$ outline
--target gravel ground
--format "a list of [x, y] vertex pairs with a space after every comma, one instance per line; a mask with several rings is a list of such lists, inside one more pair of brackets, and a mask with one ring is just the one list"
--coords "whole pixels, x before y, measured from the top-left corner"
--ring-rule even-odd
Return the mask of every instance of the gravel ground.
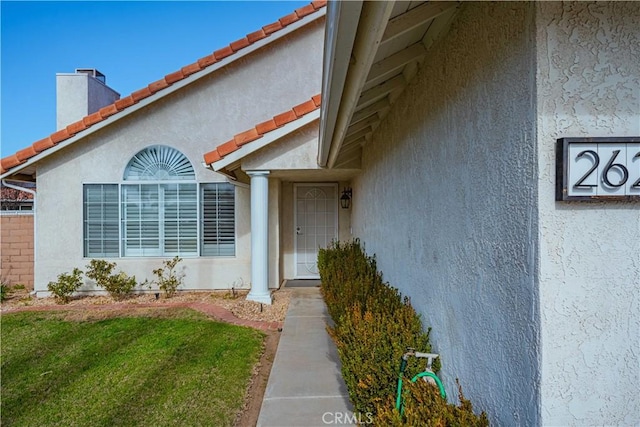
[[[66, 305], [76, 307], [101, 305], [118, 303], [128, 305], [158, 303], [162, 304], [173, 303], [184, 303], [195, 302], [213, 304], [223, 307], [231, 311], [236, 317], [249, 320], [273, 322], [283, 322], [290, 302], [291, 289], [283, 288], [272, 292], [273, 298], [273, 305], [266, 305], [246, 300], [247, 290], [236, 290], [234, 294], [230, 291], [193, 292], [179, 291], [174, 297], [166, 298], [161, 294], [158, 300], [153, 293], [138, 294], [121, 301], [115, 301], [109, 296], [77, 296]], [[31, 297], [26, 290], [12, 290], [8, 295], [7, 299], [2, 303], [2, 312], [10, 312], [26, 306], [39, 306], [58, 305], [54, 298], [41, 298]]]

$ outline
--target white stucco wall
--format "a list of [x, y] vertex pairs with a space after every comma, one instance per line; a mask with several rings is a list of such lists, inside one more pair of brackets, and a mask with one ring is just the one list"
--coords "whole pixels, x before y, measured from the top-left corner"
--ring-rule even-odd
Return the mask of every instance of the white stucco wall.
[[[35, 290], [45, 290], [48, 282], [56, 279], [59, 273], [85, 266], [90, 260], [83, 258], [83, 230], [82, 189], [84, 183], [121, 183], [124, 169], [132, 156], [147, 146], [161, 144], [175, 147], [187, 156], [195, 168], [198, 182], [224, 181], [223, 177], [203, 167], [203, 154], [250, 128], [309, 99], [320, 92], [324, 22], [323, 18], [217, 72], [174, 93], [42, 160], [38, 165], [37, 263], [35, 267]], [[248, 188], [236, 187], [236, 230], [237, 239], [236, 256], [231, 258], [219, 257], [185, 258], [185, 289], [211, 289], [250, 284], [250, 192]], [[151, 277], [151, 271], [160, 266], [162, 258], [117, 258], [118, 267], [142, 280]], [[270, 286], [278, 286], [279, 243], [277, 239], [270, 243]], [[278, 236], [279, 182], [270, 184], [270, 207], [274, 209], [271, 216], [274, 236]]]
[[289, 135], [271, 143], [265, 147], [243, 158], [241, 162], [243, 170], [247, 171], [252, 170], [275, 170], [280, 171], [278, 175], [285, 175], [284, 171], [290, 171], [294, 170], [303, 171], [314, 169], [320, 169], [316, 160], [318, 141], [318, 121], [314, 121]]
[[537, 284], [537, 200], [534, 90], [535, 84], [534, 7], [532, 3], [465, 3], [446, 37], [434, 46], [417, 76], [396, 103], [363, 153], [362, 174], [354, 181], [353, 233], [362, 239], [368, 253], [375, 255], [386, 280], [407, 295], [427, 326], [432, 326], [433, 351], [441, 353], [445, 386], [455, 401], [455, 378], [459, 378], [465, 394], [478, 410], [486, 410], [494, 426], [539, 426], [539, 341], [540, 327]]
[[[83, 144], [49, 158], [38, 168], [38, 214], [36, 219], [38, 232], [36, 274], [36, 290], [45, 290], [48, 282], [54, 280], [59, 273], [72, 270], [75, 266], [84, 269], [91, 258], [83, 258], [83, 183], [121, 183], [124, 169], [130, 158], [145, 146], [160, 143], [178, 148], [189, 158], [195, 169], [198, 182], [224, 182], [225, 178], [207, 170], [198, 163], [200, 154], [197, 148], [184, 143], [181, 138], [156, 135], [147, 140], [145, 133], [136, 136], [126, 127], [115, 132], [105, 132]], [[250, 281], [250, 189], [236, 186], [236, 257], [205, 257], [195, 258], [183, 257], [185, 269], [185, 289], [202, 289], [239, 287], [241, 283], [248, 288]], [[155, 257], [143, 258], [134, 257], [130, 258], [111, 258], [122, 270], [131, 275], [135, 275], [139, 282], [153, 279], [152, 270], [159, 267], [166, 257]], [[73, 160], [68, 162], [67, 155], [73, 156]], [[89, 285], [82, 290], [92, 290]], [[162, 130], [156, 128], [161, 135]]]
[[279, 237], [281, 233], [281, 201], [282, 197], [281, 190], [281, 184], [279, 179], [269, 179], [269, 216], [268, 220], [269, 226], [268, 235], [269, 249], [268, 247], [269, 254], [268, 288], [277, 288], [281, 285], [282, 279], [280, 270], [281, 244]]
[[598, 202], [554, 202], [555, 168], [555, 140], [561, 137], [612, 136], [640, 136], [640, 2], [580, 2], [574, 3], [542, 2], [537, 4], [538, 122], [539, 187], [540, 303], [542, 322], [542, 424], [557, 426], [611, 425], [622, 426], [640, 425], [640, 203]]

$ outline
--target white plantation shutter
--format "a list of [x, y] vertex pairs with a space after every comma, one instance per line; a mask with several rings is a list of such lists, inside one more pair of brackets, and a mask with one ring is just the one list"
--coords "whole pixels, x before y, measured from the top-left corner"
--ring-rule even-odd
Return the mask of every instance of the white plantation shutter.
[[202, 224], [202, 239], [201, 254], [215, 256], [235, 256], [235, 189], [233, 185], [224, 183], [216, 184], [201, 184]]
[[164, 244], [164, 255], [172, 255], [197, 254], [198, 248], [198, 215], [197, 186], [194, 184], [163, 184], [161, 187], [164, 192], [164, 234], [163, 238]]
[[122, 184], [122, 199], [124, 256], [156, 256], [197, 255], [198, 248], [197, 199], [197, 184], [182, 184]]
[[119, 256], [119, 219], [118, 184], [89, 184], [84, 186], [83, 190], [84, 196], [83, 204], [84, 210], [84, 257], [115, 257]]
[[162, 255], [160, 248], [160, 197], [158, 184], [128, 184], [122, 186], [122, 219], [123, 241], [123, 256], [157, 256]]

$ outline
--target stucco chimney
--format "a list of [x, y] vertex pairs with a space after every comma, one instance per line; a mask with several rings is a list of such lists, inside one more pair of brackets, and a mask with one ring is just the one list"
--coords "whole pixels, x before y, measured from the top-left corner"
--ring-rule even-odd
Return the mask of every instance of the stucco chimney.
[[96, 69], [82, 69], [76, 69], [74, 73], [56, 73], [56, 80], [57, 108], [57, 129], [59, 130], [97, 111], [103, 107], [111, 104], [120, 98], [120, 94], [115, 91], [106, 85], [106, 77]]

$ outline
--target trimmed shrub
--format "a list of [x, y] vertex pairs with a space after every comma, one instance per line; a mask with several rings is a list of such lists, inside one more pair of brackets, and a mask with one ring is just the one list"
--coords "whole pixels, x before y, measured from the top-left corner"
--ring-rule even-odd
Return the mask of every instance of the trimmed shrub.
[[133, 290], [137, 284], [135, 276], [130, 277], [125, 273], [121, 271], [117, 274], [111, 274], [116, 266], [116, 262], [109, 262], [105, 260], [98, 260], [92, 259], [87, 266], [88, 269], [85, 275], [89, 278], [95, 281], [97, 285], [105, 289], [114, 300], [121, 300], [127, 297]]
[[479, 427], [489, 427], [489, 421], [484, 411], [479, 417], [473, 413], [472, 403], [464, 397], [461, 387], [456, 379], [458, 386], [460, 402], [459, 406], [449, 404], [441, 397], [438, 389], [425, 381], [407, 382], [403, 388], [404, 410], [402, 417], [396, 408], [393, 399], [388, 399], [385, 405], [379, 405], [375, 421], [377, 425], [393, 427], [398, 426], [428, 426], [438, 427], [442, 426]]
[[59, 275], [56, 282], [49, 282], [47, 288], [55, 297], [57, 301], [64, 304], [69, 302], [73, 293], [77, 291], [83, 284], [81, 276], [82, 272], [79, 268], [74, 268], [71, 274], [63, 273]]
[[3, 283], [0, 283], [0, 302], [2, 302], [5, 300], [8, 289], [8, 286]]
[[[407, 380], [425, 368], [426, 360], [410, 358], [405, 373], [405, 411], [402, 417], [395, 408], [395, 401], [400, 360], [408, 346], [425, 353], [432, 351], [429, 341], [430, 328], [425, 333], [420, 318], [413, 308], [408, 298], [403, 298], [398, 290], [383, 282], [382, 274], [378, 272], [375, 257], [367, 256], [358, 239], [347, 243], [334, 242], [330, 248], [319, 250], [318, 263], [321, 279], [321, 291], [334, 325], [326, 328], [336, 344], [342, 365], [342, 374], [356, 412], [372, 414], [377, 425], [428, 425], [449, 426], [460, 425], [481, 426], [486, 424], [472, 424], [486, 419], [486, 415], [476, 416], [473, 412], [470, 403], [461, 397], [462, 407], [449, 404], [437, 394], [437, 400], [433, 395], [432, 387], [423, 387]], [[434, 361], [433, 369], [437, 372], [440, 367], [440, 357]]]
[[167, 298], [172, 297], [176, 292], [179, 286], [183, 285], [183, 279], [184, 275], [175, 271], [176, 267], [182, 260], [180, 257], [176, 256], [172, 259], [163, 261], [163, 267], [153, 270], [153, 274], [158, 278], [147, 285], [156, 284], [160, 290], [162, 290]]
[[[357, 304], [332, 328], [328, 328], [329, 333], [336, 343], [342, 364], [342, 373], [352, 402], [357, 410], [362, 413], [376, 413], [376, 406], [382, 403], [389, 396], [395, 396], [400, 358], [409, 346], [427, 352], [431, 351], [428, 334], [423, 333], [419, 319], [410, 305], [403, 305], [391, 313], [384, 310], [364, 310]], [[410, 358], [405, 375], [411, 377], [420, 372], [416, 358]]]
[[368, 294], [380, 292], [383, 285], [382, 276], [377, 270], [375, 257], [370, 257], [365, 254], [359, 240], [355, 239], [352, 243], [335, 241], [330, 248], [320, 250], [318, 257], [318, 267], [320, 271], [324, 299], [330, 315], [334, 319], [340, 319], [348, 309], [358, 303], [363, 309], [366, 305]]

